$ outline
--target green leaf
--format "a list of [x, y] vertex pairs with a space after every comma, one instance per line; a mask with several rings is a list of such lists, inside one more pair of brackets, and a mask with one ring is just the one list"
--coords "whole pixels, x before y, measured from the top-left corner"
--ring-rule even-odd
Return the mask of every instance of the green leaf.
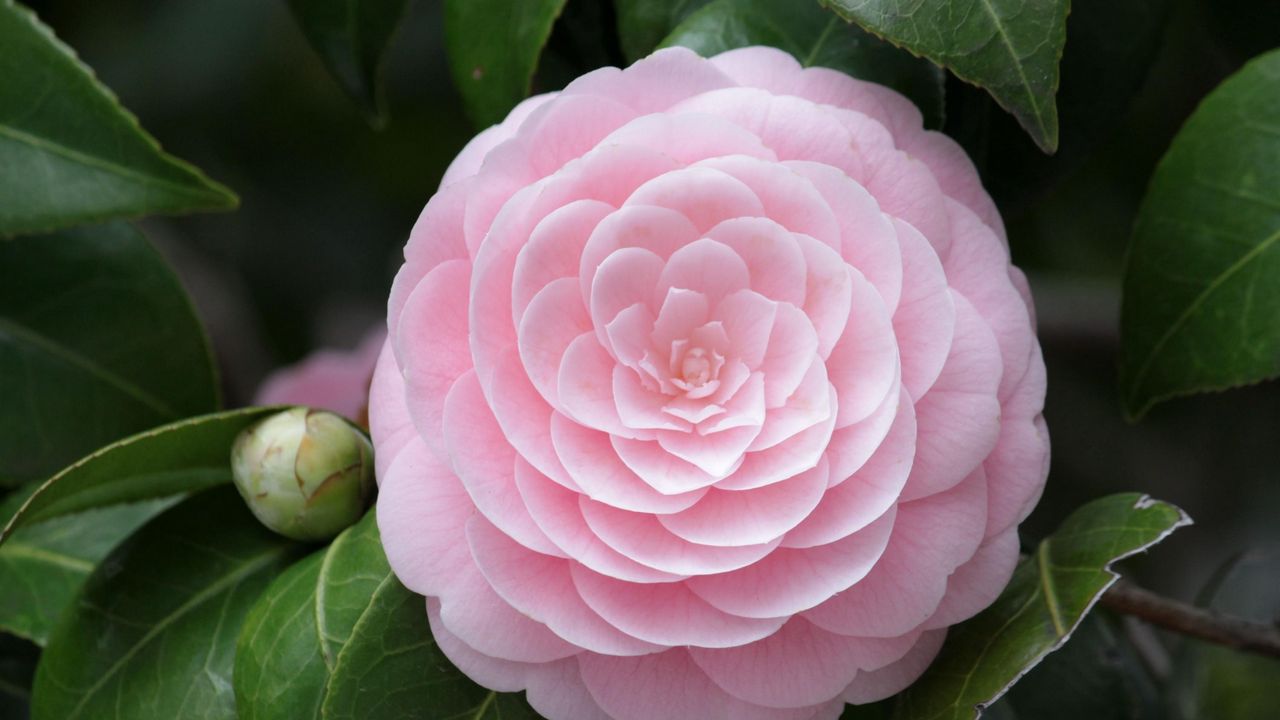
[[1065, 26], [1070, 0], [818, 0], [822, 4], [878, 36], [950, 69], [957, 77], [986, 89], [1001, 106], [1012, 113], [1045, 153], [1057, 149], [1059, 132], [1055, 98], [1059, 80], [1058, 64], [1066, 41]]
[[236, 700], [241, 720], [286, 720], [360, 718], [537, 718], [519, 694], [498, 694], [477, 686], [450, 665], [433, 643], [422, 598], [404, 589], [392, 573], [382, 550], [374, 513], [370, 512], [360, 523], [345, 531], [328, 547], [288, 569], [263, 594], [245, 621], [238, 643], [235, 667]]
[[164, 497], [203, 489], [231, 481], [230, 448], [237, 434], [250, 423], [280, 408], [246, 408], [193, 418], [150, 430], [104, 447], [63, 470], [42, 484], [7, 523], [0, 535], [0, 544], [5, 543], [19, 528], [60, 516], [102, 506]]
[[345, 92], [360, 105], [375, 127], [381, 127], [385, 121], [385, 107], [380, 78], [387, 51], [406, 13], [411, 0], [289, 0], [288, 4], [303, 34]]
[[1125, 408], [1131, 418], [1139, 418], [1156, 403], [1177, 396], [1238, 386], [1280, 376], [1280, 57], [1280, 49], [1254, 60], [1208, 95], [1182, 128], [1158, 166], [1138, 215], [1130, 246], [1123, 287], [1120, 384]]
[[994, 709], [1003, 706], [1013, 716], [1030, 720], [1160, 720], [1164, 718], [1155, 687], [1132, 646], [1124, 639], [1112, 618], [1102, 611], [1089, 613], [1062, 648], [1048, 656], [1010, 689], [984, 717], [994, 716]]
[[970, 720], [1007, 691], [1027, 671], [1065, 642], [1100, 596], [1120, 576], [1109, 568], [1111, 563], [1147, 549], [1190, 520], [1179, 508], [1138, 494], [1130, 493], [1108, 496], [1085, 504], [1070, 515], [1053, 535], [1041, 542], [1036, 552], [1018, 565], [1011, 581], [992, 606], [975, 617], [952, 628], [939, 655], [922, 678], [897, 697], [893, 717], [899, 720]]
[[708, 4], [712, 0], [614, 0], [620, 44], [627, 61], [633, 62], [648, 55], [686, 18], [695, 11]]
[[[154, 500], [148, 502], [115, 506], [59, 518], [20, 529], [0, 549], [0, 586], [7, 589], [0, 597], [0, 631], [7, 631], [43, 646], [53, 626], [93, 568], [111, 549], [149, 519], [173, 503], [168, 500]], [[36, 488], [32, 485], [8, 497], [0, 508], [0, 520], [8, 520]]]
[[265, 529], [249, 512], [233, 488], [220, 488], [196, 495], [153, 520], [112, 552], [89, 578], [78, 597], [53, 632], [38, 667], [32, 697], [32, 720], [118, 720], [126, 718], [236, 719], [231, 681], [235, 641], [245, 616], [269, 581], [297, 555], [300, 547]]
[[10, 0], [0, 0], [0, 91], [0, 227], [0, 237], [51, 230], [114, 218], [232, 208], [239, 202], [232, 192], [204, 176], [198, 169], [163, 152], [154, 138], [147, 134], [84, 64], [29, 10]]
[[563, 9], [566, 0], [445, 0], [445, 38], [453, 76], [473, 122], [482, 127], [497, 123], [530, 92], [532, 78], [555, 21]]
[[140, 233], [123, 223], [64, 231], [52, 237], [26, 237], [0, 243], [0, 385], [5, 400], [0, 405], [0, 485], [42, 478], [102, 445], [147, 428], [218, 408], [218, 384], [207, 338], [183, 289], [163, 258]]
[[663, 42], [662, 46], [683, 45], [705, 56], [752, 45], [772, 46], [790, 53], [805, 66], [820, 66], [836, 69], [858, 78], [883, 84], [902, 92], [922, 110], [930, 127], [940, 127], [943, 110], [944, 72], [937, 66], [894, 47], [814, 4], [796, 3], [792, 0], [716, 0], [683, 21]]

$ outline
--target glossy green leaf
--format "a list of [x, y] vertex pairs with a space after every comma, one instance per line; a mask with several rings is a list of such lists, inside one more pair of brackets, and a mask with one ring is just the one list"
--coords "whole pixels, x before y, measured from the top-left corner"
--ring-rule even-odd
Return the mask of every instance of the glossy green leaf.
[[108, 442], [153, 426], [217, 409], [218, 385], [206, 336], [183, 289], [163, 258], [140, 233], [124, 223], [67, 230], [50, 237], [25, 237], [0, 243], [0, 397], [0, 485], [42, 478]]
[[940, 127], [943, 110], [944, 73], [937, 65], [916, 57], [875, 37], [815, 4], [794, 2], [790, 0], [716, 0], [685, 19], [663, 42], [663, 46], [684, 45], [706, 56], [750, 45], [767, 45], [787, 51], [804, 65], [834, 68], [855, 77], [889, 86], [905, 94], [922, 110], [930, 127]]
[[380, 77], [386, 54], [411, 0], [289, 0], [288, 4], [305, 37], [345, 92], [358, 102], [375, 126], [381, 126], [386, 119]]
[[453, 76], [472, 119], [479, 126], [483, 127], [500, 122], [514, 106], [528, 95], [539, 57], [567, 0], [445, 0], [445, 38]]
[[159, 498], [203, 489], [231, 481], [230, 448], [237, 434], [254, 421], [279, 408], [246, 408], [193, 418], [150, 430], [104, 447], [63, 470], [42, 484], [7, 523], [0, 535], [0, 543], [6, 543], [19, 528], [60, 516], [102, 506]]
[[356, 718], [537, 718], [519, 695], [494, 693], [477, 686], [451, 666], [433, 643], [422, 598], [404, 589], [393, 575], [382, 550], [375, 517], [371, 511], [360, 523], [345, 531], [329, 547], [294, 565], [266, 590], [247, 618], [239, 639], [235, 669], [236, 698], [241, 720], [288, 720]]
[[231, 680], [236, 639], [245, 616], [271, 579], [298, 554], [300, 547], [266, 530], [252, 516], [234, 490], [228, 487], [197, 494], [153, 520], [110, 554], [93, 573], [52, 634], [38, 666], [32, 697], [32, 720], [121, 720], [128, 718], [236, 719]]
[[1111, 563], [1147, 549], [1190, 520], [1179, 508], [1138, 494], [1128, 493], [1108, 496], [1085, 504], [1070, 515], [1054, 534], [1042, 541], [1033, 555], [1020, 562], [1011, 581], [992, 606], [975, 617], [952, 628], [939, 655], [922, 678], [897, 697], [892, 712], [896, 720], [971, 720], [1046, 656], [1064, 644], [1101, 595], [1120, 576], [1109, 568]]
[[[6, 631], [43, 645], [59, 616], [97, 563], [115, 546], [149, 519], [173, 503], [169, 500], [154, 500], [141, 503], [125, 504], [58, 518], [17, 530], [12, 538], [0, 547], [0, 585], [6, 591], [0, 595], [0, 631]], [[0, 506], [0, 522], [8, 520], [36, 488], [32, 486], [15, 493]]]
[[627, 60], [633, 62], [649, 54], [686, 18], [700, 8], [708, 4], [712, 0], [614, 0], [619, 37], [622, 50]]
[[1029, 720], [1164, 720], [1164, 715], [1155, 686], [1133, 648], [1124, 637], [1116, 621], [1102, 611], [1088, 614], [1063, 647], [1051, 654], [1022, 678], [983, 716], [984, 720], [995, 717], [997, 708], [1003, 708], [1012, 717]]
[[1059, 81], [1059, 64], [1066, 38], [1065, 26], [1070, 0], [818, 0], [823, 4], [878, 36], [948, 68], [960, 78], [987, 90], [995, 100], [1013, 115], [1046, 153], [1057, 149], [1059, 129], [1055, 98]]
[[239, 201], [229, 190], [205, 177], [199, 170], [163, 152], [158, 145], [66, 45], [62, 44], [29, 10], [10, 0], [0, 1], [0, 117], [0, 237], [44, 231], [113, 218], [231, 208]]
[[1186, 123], [1155, 171], [1134, 228], [1124, 280], [1121, 325], [1121, 392], [1129, 416], [1139, 418], [1155, 403], [1177, 396], [1238, 386], [1280, 376], [1280, 53], [1280, 49], [1257, 58], [1208, 95]]

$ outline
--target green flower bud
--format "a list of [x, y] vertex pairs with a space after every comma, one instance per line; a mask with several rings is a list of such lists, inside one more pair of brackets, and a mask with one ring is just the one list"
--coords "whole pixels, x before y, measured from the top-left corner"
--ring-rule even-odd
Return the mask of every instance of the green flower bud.
[[311, 541], [328, 539], [359, 520], [367, 506], [374, 488], [373, 451], [368, 439], [348, 422], [333, 413], [299, 407], [270, 416], [241, 432], [232, 447], [231, 462], [235, 484], [254, 515], [268, 528], [293, 539]]

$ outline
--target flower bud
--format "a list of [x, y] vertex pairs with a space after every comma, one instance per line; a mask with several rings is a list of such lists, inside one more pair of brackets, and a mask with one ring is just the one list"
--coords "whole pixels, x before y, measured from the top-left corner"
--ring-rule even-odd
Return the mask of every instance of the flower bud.
[[312, 541], [328, 539], [356, 522], [365, 511], [374, 486], [372, 448], [365, 436], [344, 419], [330, 412], [298, 407], [268, 417], [241, 432], [232, 447], [231, 464], [235, 484], [254, 515], [269, 528], [292, 539]]

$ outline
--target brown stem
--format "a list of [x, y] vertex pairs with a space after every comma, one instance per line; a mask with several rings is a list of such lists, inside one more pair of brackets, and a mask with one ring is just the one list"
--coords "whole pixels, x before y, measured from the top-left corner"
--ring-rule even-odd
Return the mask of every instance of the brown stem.
[[1133, 616], [1161, 628], [1236, 649], [1280, 659], [1280, 627], [1220, 614], [1161, 596], [1127, 582], [1121, 581], [1110, 588], [1100, 600], [1103, 605], [1116, 612]]

